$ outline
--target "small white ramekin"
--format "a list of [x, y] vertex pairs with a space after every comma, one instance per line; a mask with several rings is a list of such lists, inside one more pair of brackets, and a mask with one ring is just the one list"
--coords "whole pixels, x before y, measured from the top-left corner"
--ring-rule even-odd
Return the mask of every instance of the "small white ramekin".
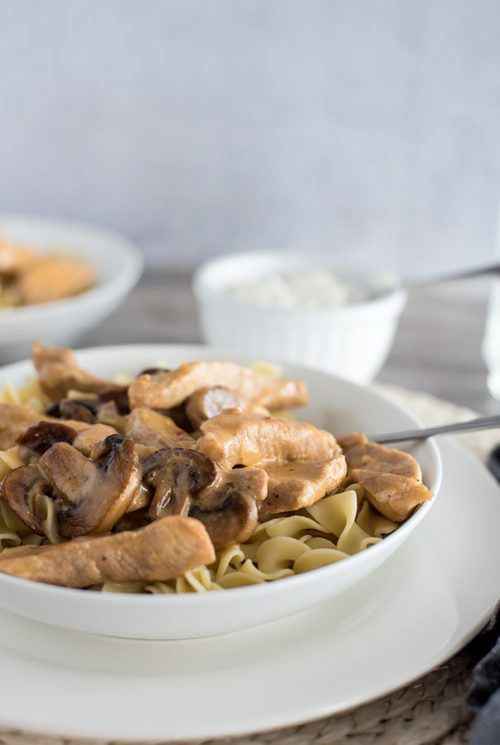
[[388, 290], [368, 300], [343, 306], [320, 309], [265, 307], [233, 296], [227, 289], [242, 281], [249, 282], [271, 274], [323, 268], [342, 278], [374, 290], [381, 275], [374, 272], [350, 271], [338, 266], [338, 261], [327, 257], [316, 257], [284, 252], [253, 252], [226, 255], [207, 261], [198, 268], [193, 278], [193, 290], [197, 300], [204, 339], [207, 343], [230, 348], [254, 355], [256, 359], [277, 358], [309, 365], [331, 372], [358, 383], [367, 383], [374, 379], [384, 363], [391, 349], [399, 318], [406, 303], [406, 293], [394, 278]]

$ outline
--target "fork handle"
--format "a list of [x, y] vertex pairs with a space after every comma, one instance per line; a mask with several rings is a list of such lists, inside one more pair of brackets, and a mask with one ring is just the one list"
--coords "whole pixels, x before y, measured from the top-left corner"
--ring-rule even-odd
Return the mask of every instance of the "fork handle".
[[384, 444], [407, 440], [424, 439], [435, 435], [465, 432], [500, 427], [500, 415], [494, 415], [492, 416], [480, 417], [468, 421], [411, 430], [394, 433], [389, 433], [369, 436], [368, 439], [380, 444]]

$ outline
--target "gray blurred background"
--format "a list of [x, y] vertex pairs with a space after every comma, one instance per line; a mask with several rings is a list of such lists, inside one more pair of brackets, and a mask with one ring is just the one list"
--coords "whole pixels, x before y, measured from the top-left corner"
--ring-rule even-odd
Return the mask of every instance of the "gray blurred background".
[[87, 220], [122, 231], [143, 246], [151, 265], [188, 266], [208, 256], [234, 249], [292, 247], [331, 252], [343, 262], [376, 264], [415, 276], [487, 262], [493, 255], [497, 201], [500, 195], [500, 2], [491, 0], [0, 0], [0, 211], [37, 213]]

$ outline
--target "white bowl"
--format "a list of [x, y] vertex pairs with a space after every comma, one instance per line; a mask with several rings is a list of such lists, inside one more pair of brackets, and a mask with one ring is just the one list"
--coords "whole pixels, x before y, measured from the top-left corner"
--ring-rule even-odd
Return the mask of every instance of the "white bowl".
[[[315, 603], [343, 592], [370, 574], [391, 556], [428, 514], [436, 497], [423, 505], [392, 534], [372, 547], [330, 566], [267, 584], [201, 594], [167, 595], [104, 594], [40, 584], [0, 574], [0, 606], [45, 623], [80, 631], [119, 637], [147, 639], [175, 639], [211, 636], [257, 626], [303, 610]], [[310, 393], [310, 404], [298, 411], [298, 417], [336, 433], [351, 431], [379, 432], [404, 430], [416, 426], [415, 418], [373, 390], [356, 385], [323, 372], [297, 365], [283, 364], [283, 376], [305, 380]], [[190, 345], [130, 345], [82, 350], [77, 353], [80, 364], [98, 376], [111, 377], [118, 372], [134, 373], [160, 363], [173, 367], [183, 362], [207, 359], [231, 359], [242, 364], [250, 364], [253, 358], [214, 348]], [[425, 483], [433, 492], [438, 493], [441, 476], [440, 455], [433, 441], [428, 440], [415, 447], [412, 452], [421, 464]], [[32, 365], [27, 361], [6, 366], [0, 370], [0, 386], [8, 381], [19, 386], [34, 375]]]
[[376, 377], [390, 351], [400, 315], [406, 303], [406, 294], [394, 278], [388, 290], [372, 299], [338, 307], [313, 309], [265, 307], [234, 297], [227, 288], [242, 281], [248, 282], [279, 272], [287, 272], [323, 268], [368, 290], [374, 290], [379, 276], [374, 272], [349, 271], [340, 267], [336, 260], [326, 257], [315, 258], [310, 256], [281, 252], [254, 252], [223, 256], [203, 263], [194, 275], [193, 289], [198, 302], [201, 323], [205, 342], [251, 353], [255, 358], [273, 356], [293, 362], [300, 362], [323, 369], [359, 383], [368, 383]]
[[4, 309], [0, 309], [0, 353], [3, 360], [28, 356], [33, 341], [40, 340], [45, 343], [59, 345], [71, 344], [80, 334], [99, 323], [115, 309], [139, 279], [142, 271], [142, 255], [136, 247], [119, 235], [81, 223], [26, 216], [6, 216], [0, 216], [0, 232], [11, 239], [43, 252], [60, 249], [86, 261], [96, 269], [97, 283], [93, 288], [76, 296], [48, 303]]

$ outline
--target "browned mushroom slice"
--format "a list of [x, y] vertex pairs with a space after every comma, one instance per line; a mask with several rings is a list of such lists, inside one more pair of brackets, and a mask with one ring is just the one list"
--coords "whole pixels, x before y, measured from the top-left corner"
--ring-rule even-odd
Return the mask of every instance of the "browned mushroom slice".
[[112, 435], [96, 445], [91, 452], [92, 457], [88, 458], [67, 443], [57, 443], [44, 453], [37, 465], [54, 490], [57, 500], [56, 515], [59, 533], [65, 538], [105, 532], [111, 529], [117, 521], [125, 512], [140, 484], [140, 474], [137, 455], [132, 442], [117, 435]]
[[59, 401], [53, 402], [47, 407], [45, 413], [51, 417], [66, 420], [68, 419], [81, 421], [91, 424], [96, 422], [99, 408], [99, 399], [78, 399], [66, 398]]
[[358, 482], [363, 486], [368, 501], [384, 516], [396, 522], [401, 522], [408, 518], [417, 506], [432, 498], [433, 493], [415, 479], [393, 473], [387, 473], [366, 469], [354, 469], [350, 475], [352, 480]]
[[0, 450], [6, 450], [12, 447], [16, 444], [18, 438], [30, 427], [36, 424], [41, 420], [47, 419], [28, 406], [20, 404], [6, 404], [0, 403]]
[[208, 381], [214, 386], [222, 386], [236, 393], [250, 406], [261, 406], [273, 410], [304, 405], [308, 400], [306, 386], [300, 381], [276, 380], [231, 362], [202, 361], [182, 365], [174, 370], [151, 375], [147, 374], [142, 375], [129, 386], [129, 398], [132, 407], [147, 406], [154, 408], [169, 409], [181, 403], [199, 389], [206, 387]]
[[75, 355], [71, 349], [62, 349], [43, 345], [39, 342], [35, 342], [32, 347], [32, 358], [41, 387], [52, 400], [57, 400], [65, 397], [69, 390], [76, 390], [89, 393], [108, 394], [112, 391], [122, 391], [125, 386], [119, 386], [112, 382], [100, 379], [88, 373], [79, 367]]
[[198, 430], [203, 422], [216, 416], [226, 409], [235, 408], [246, 408], [243, 399], [234, 392], [222, 386], [207, 387], [198, 390], [189, 397], [186, 402], [185, 412], [193, 428]]
[[10, 575], [41, 582], [69, 587], [82, 588], [107, 582], [164, 581], [176, 577], [201, 565], [212, 563], [215, 559], [214, 548], [204, 527], [200, 521], [180, 516], [169, 516], [134, 531], [121, 532], [109, 536], [95, 537], [63, 543], [58, 545], [32, 548], [6, 549], [0, 555], [0, 571]]
[[130, 414], [125, 418], [124, 434], [135, 442], [145, 445], [160, 448], [174, 448], [178, 447], [189, 448], [195, 446], [195, 440], [175, 424], [171, 418], [149, 408], [139, 407], [132, 410]]
[[37, 534], [42, 535], [46, 534], [47, 500], [52, 495], [52, 488], [40, 471], [34, 464], [14, 469], [7, 473], [2, 483], [2, 495], [12, 512], [27, 526]]
[[253, 468], [243, 468], [230, 471], [222, 475], [222, 485], [213, 488], [209, 488], [198, 497], [194, 496], [187, 514], [203, 522], [215, 547], [222, 547], [240, 543], [248, 539], [254, 531], [258, 522], [258, 505], [267, 495], [268, 476], [263, 469]]
[[17, 441], [19, 445], [19, 455], [22, 461], [26, 463], [36, 460], [54, 444], [57, 442], [65, 442], [71, 445], [77, 436], [76, 430], [63, 424], [59, 423], [45, 421], [41, 421], [30, 427], [19, 437]]
[[178, 514], [187, 515], [190, 503], [190, 499], [215, 482], [218, 477], [218, 472], [212, 460], [198, 452], [191, 450], [179, 448], [157, 450], [142, 463], [143, 478], [142, 482], [146, 487], [154, 490], [149, 512], [150, 519], [157, 519], [167, 515]]
[[258, 512], [257, 504], [266, 498], [268, 477], [264, 470], [255, 468], [245, 468], [228, 471], [220, 471], [209, 457], [195, 451], [176, 448], [157, 451], [143, 462], [143, 485], [155, 491], [147, 514], [152, 520], [170, 514], [186, 514], [200, 520], [204, 523], [215, 546], [229, 545], [246, 540], [256, 527]]
[[345, 478], [347, 468], [344, 456], [339, 455], [327, 461], [311, 462], [293, 462], [268, 464], [263, 466], [269, 477], [268, 496], [259, 508], [262, 513], [276, 513], [299, 510], [316, 502], [327, 494], [337, 490]]
[[312, 424], [274, 417], [263, 417], [250, 412], [225, 412], [203, 423], [201, 427], [202, 436], [197, 442], [197, 448], [223, 466], [231, 468], [235, 465], [249, 465], [269, 461], [324, 461], [342, 453], [333, 435], [325, 431], [316, 429]]

